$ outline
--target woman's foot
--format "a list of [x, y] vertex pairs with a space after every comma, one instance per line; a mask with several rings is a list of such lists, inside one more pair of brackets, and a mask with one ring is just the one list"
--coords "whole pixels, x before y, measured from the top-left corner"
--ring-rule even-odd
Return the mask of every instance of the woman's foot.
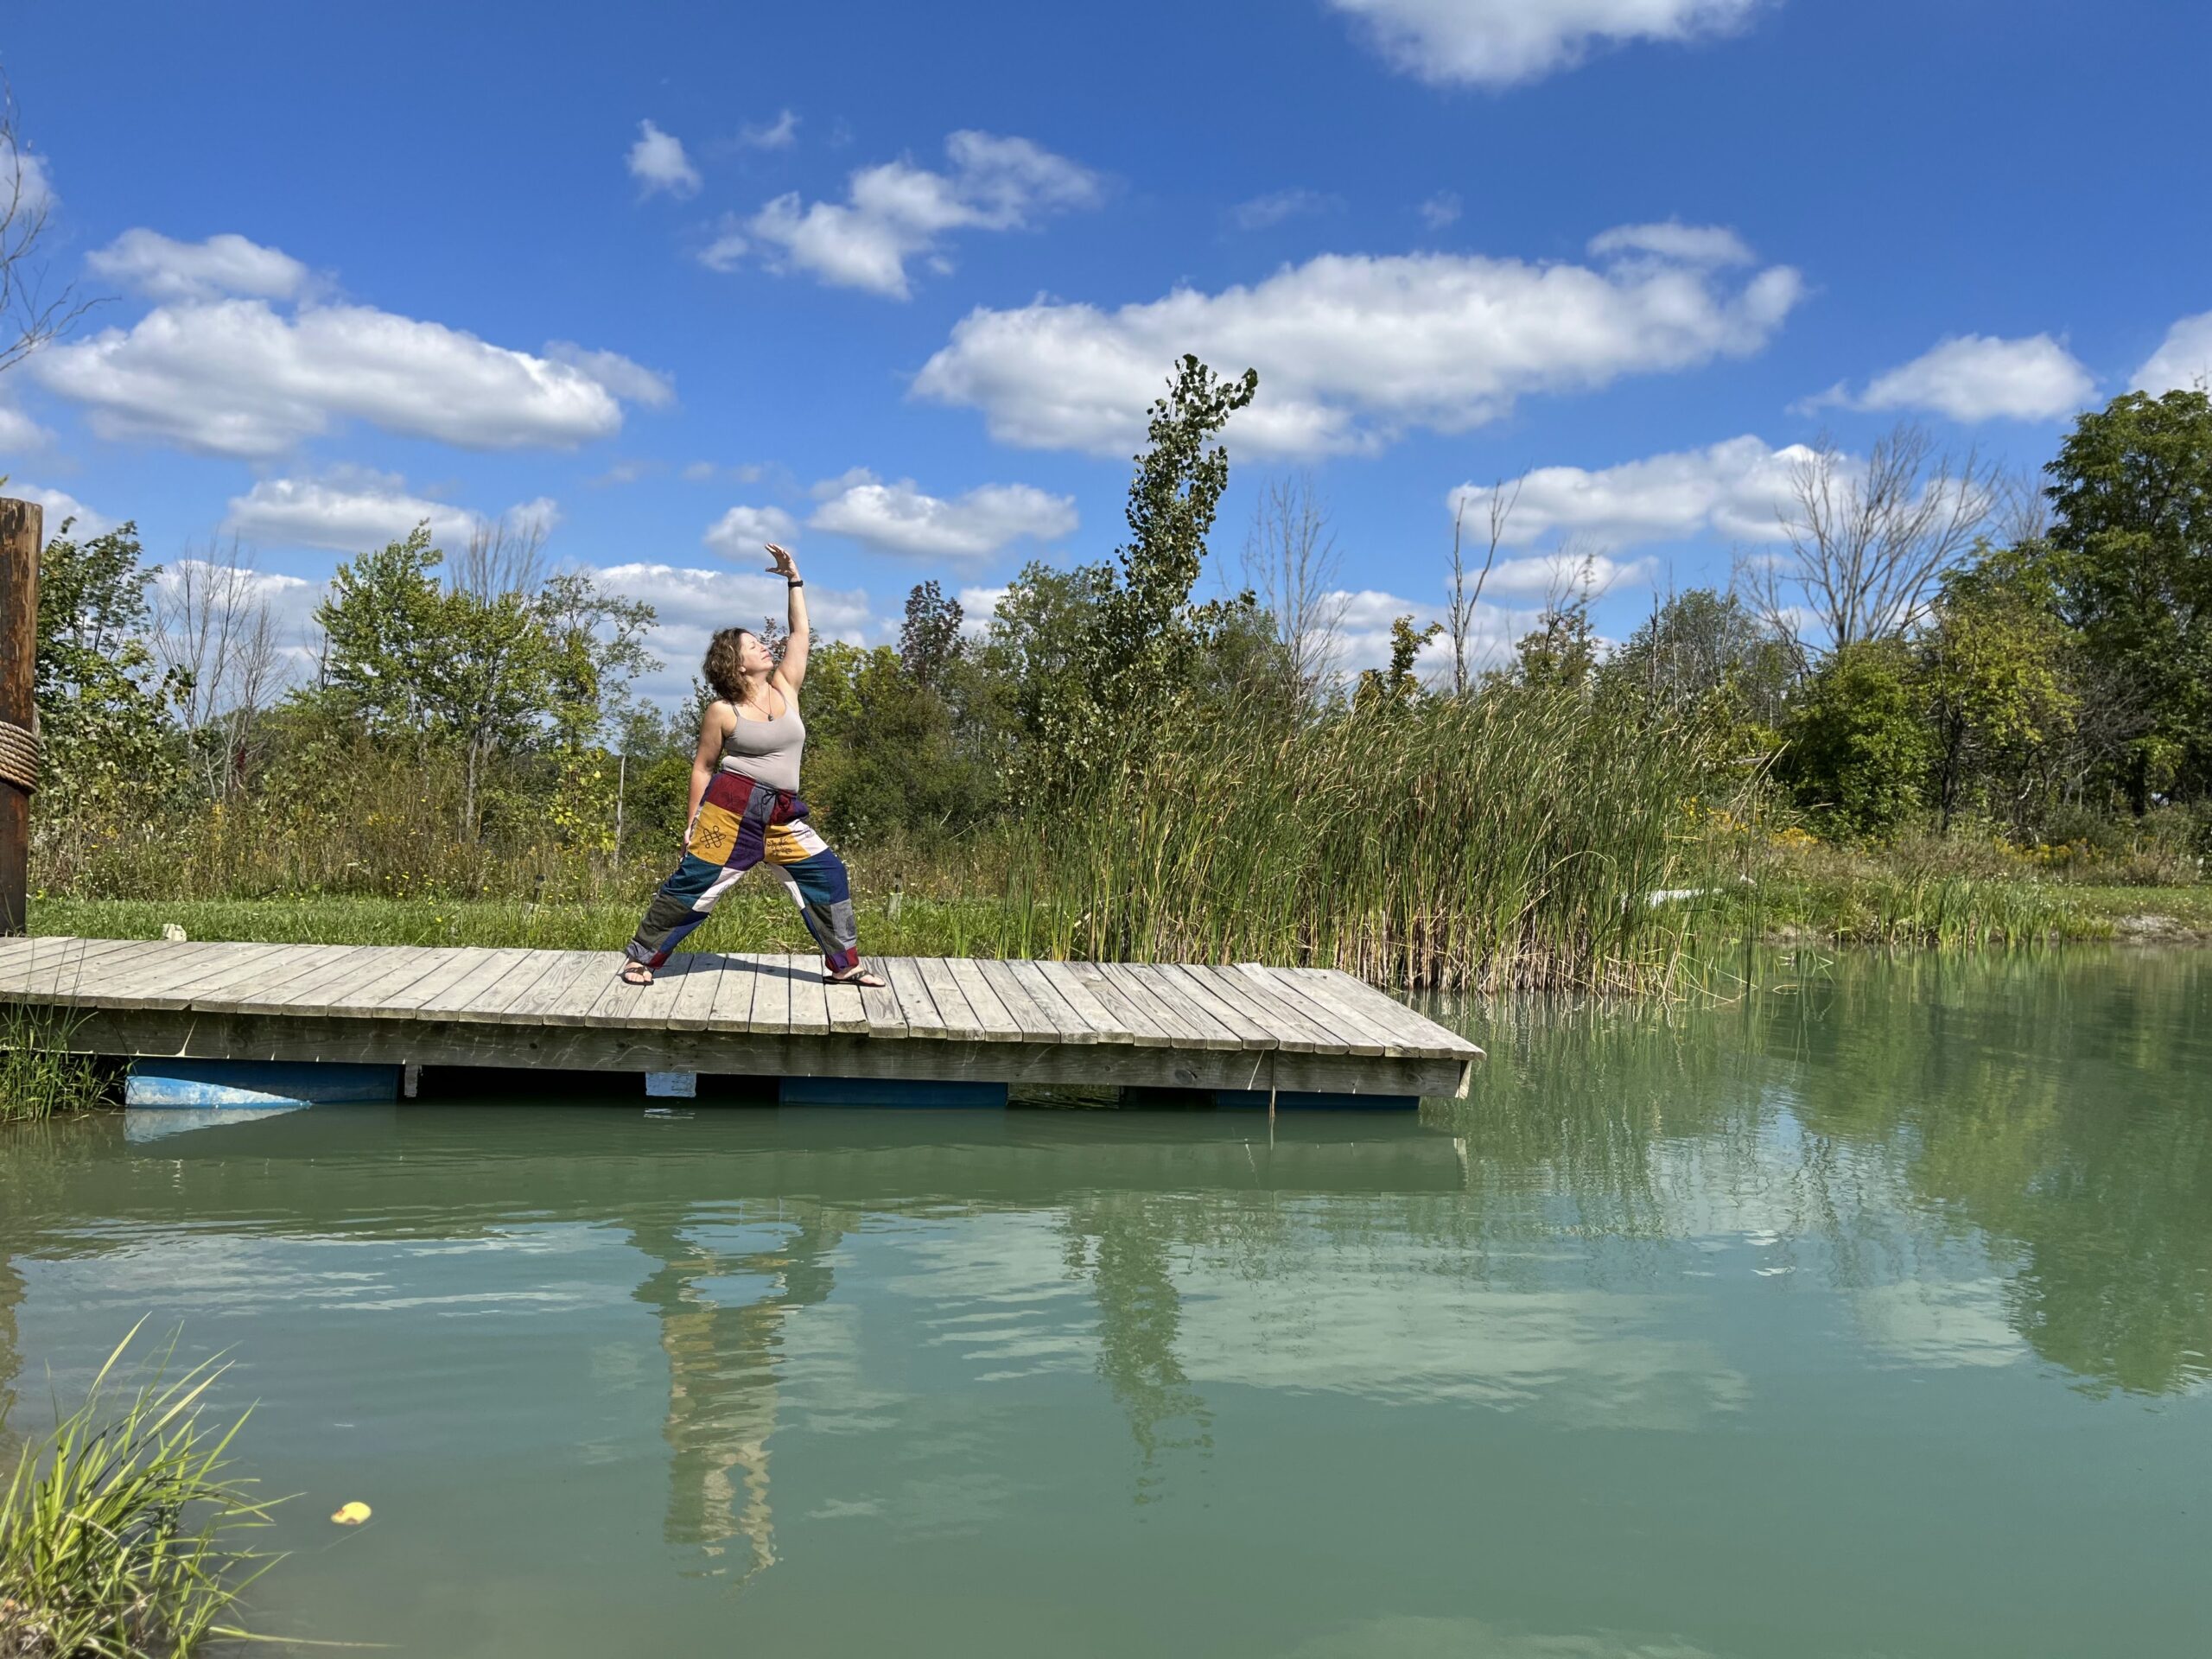
[[827, 983], [881, 988], [887, 986], [886, 981], [867, 969], [858, 968], [845, 973], [824, 974]]
[[626, 962], [620, 971], [620, 976], [626, 984], [640, 987], [649, 986], [654, 982], [654, 976], [650, 967], [643, 962], [631, 960]]

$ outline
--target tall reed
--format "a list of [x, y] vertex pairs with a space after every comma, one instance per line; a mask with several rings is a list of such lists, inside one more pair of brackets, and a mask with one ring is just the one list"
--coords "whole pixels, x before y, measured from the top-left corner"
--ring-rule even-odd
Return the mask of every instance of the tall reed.
[[1581, 694], [1501, 685], [1467, 700], [1435, 699], [1298, 725], [1236, 717], [1181, 722], [1029, 842], [1027, 884], [1054, 899], [1046, 914], [1066, 954], [1103, 957], [1255, 958], [1332, 965], [1379, 982], [1452, 988], [1566, 988], [1618, 991], [1660, 988], [1670, 979], [1682, 938], [1681, 918], [1648, 902], [1652, 891], [1677, 886], [1702, 853], [1688, 810], [1713, 781], [1695, 729], [1597, 717]]
[[245, 1634], [221, 1623], [242, 1592], [274, 1562], [232, 1547], [236, 1533], [267, 1522], [270, 1507], [229, 1475], [229, 1448], [245, 1418], [219, 1432], [202, 1423], [204, 1399], [225, 1368], [211, 1360], [170, 1376], [165, 1359], [116, 1406], [108, 1398], [111, 1378], [138, 1331], [135, 1326], [101, 1366], [79, 1406], [61, 1419], [44, 1442], [22, 1447], [0, 1502], [0, 1652], [17, 1659], [136, 1659], [190, 1655], [211, 1637]]
[[105, 1103], [106, 1081], [94, 1058], [70, 1052], [67, 1012], [31, 1004], [0, 1004], [0, 1124], [41, 1120], [53, 1116], [91, 1109]]

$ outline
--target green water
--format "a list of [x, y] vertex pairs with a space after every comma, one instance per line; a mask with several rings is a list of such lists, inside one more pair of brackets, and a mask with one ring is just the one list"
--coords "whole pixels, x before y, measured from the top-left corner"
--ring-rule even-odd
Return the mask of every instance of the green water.
[[[1245, 1116], [712, 1112], [648, 1119], [638, 1103], [319, 1111], [133, 1145], [113, 1119], [0, 1140], [0, 1383], [33, 1424], [141, 1314], [234, 1358], [224, 1403], [259, 1402], [243, 1448], [271, 1491], [299, 1493], [274, 1541], [295, 1552], [256, 1593], [259, 1627], [439, 1656], [821, 1655], [1548, 1656], [2202, 1655], [2212, 1637], [2212, 956], [2113, 955], [1780, 968], [1756, 997], [1673, 1017], [1488, 1009], [1464, 1018], [1494, 1057], [1471, 1098], [1401, 1119]], [[376, 1515], [353, 1532], [325, 1518], [355, 1498]]]

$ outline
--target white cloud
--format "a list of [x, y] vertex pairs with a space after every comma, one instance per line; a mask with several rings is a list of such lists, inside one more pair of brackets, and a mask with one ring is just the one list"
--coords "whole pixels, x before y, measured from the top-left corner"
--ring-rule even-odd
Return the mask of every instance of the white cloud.
[[746, 147], [772, 150], [789, 149], [796, 143], [799, 118], [790, 108], [784, 108], [773, 123], [746, 125], [741, 131], [739, 143]]
[[30, 417], [11, 405], [0, 403], [0, 453], [22, 452], [41, 448], [54, 435]]
[[79, 539], [99, 537], [117, 527], [118, 521], [90, 507], [65, 492], [31, 485], [11, 478], [6, 486], [6, 493], [16, 499], [37, 502], [43, 509], [43, 535], [49, 539], [58, 535], [64, 519], [74, 519], [72, 536]]
[[734, 215], [726, 213], [720, 218], [716, 235], [697, 255], [698, 261], [709, 269], [721, 273], [732, 271], [741, 266], [752, 245], [744, 233], [742, 221]]
[[1257, 400], [1231, 424], [1231, 442], [1250, 453], [1307, 456], [1380, 448], [1408, 427], [1459, 431], [1504, 415], [1522, 394], [1597, 389], [1625, 374], [1684, 369], [1762, 348], [1800, 299], [1803, 283], [1795, 270], [1776, 266], [1732, 284], [1707, 263], [1684, 263], [1642, 250], [1602, 268], [1447, 254], [1321, 256], [1256, 283], [1209, 294], [1189, 289], [1113, 311], [1041, 299], [1017, 310], [973, 310], [915, 378], [915, 396], [982, 409], [993, 436], [1014, 444], [1124, 455], [1142, 434], [1146, 411], [1178, 357], [1194, 352], [1225, 374], [1255, 365], [1262, 377]]
[[1263, 194], [1236, 205], [1229, 211], [1231, 220], [1240, 230], [1253, 231], [1271, 227], [1292, 218], [1340, 211], [1344, 205], [1341, 198], [1302, 188], [1290, 188]]
[[618, 397], [648, 407], [662, 407], [672, 403], [675, 394], [671, 376], [644, 366], [611, 350], [588, 350], [569, 340], [548, 341], [543, 353], [549, 359], [578, 370]]
[[[663, 661], [662, 670], [642, 678], [639, 688], [644, 694], [671, 703], [687, 697], [713, 632], [728, 626], [759, 627], [765, 617], [784, 618], [789, 596], [783, 579], [769, 575], [636, 563], [597, 569], [591, 573], [606, 588], [654, 606], [658, 620], [645, 643]], [[810, 621], [823, 637], [865, 645], [881, 634], [884, 624], [872, 613], [867, 592], [810, 586], [807, 589]]]
[[1020, 538], [1050, 542], [1074, 533], [1078, 521], [1074, 501], [1024, 485], [986, 485], [949, 500], [924, 494], [911, 480], [886, 485], [866, 474], [839, 482], [844, 486], [817, 509], [808, 522], [811, 528], [846, 535], [875, 550], [903, 555], [963, 560], [986, 558]]
[[680, 199], [696, 194], [703, 181], [687, 156], [680, 139], [662, 130], [648, 118], [639, 123], [640, 137], [626, 153], [629, 173], [640, 182], [644, 196], [663, 192]]
[[980, 639], [987, 636], [999, 606], [1010, 590], [1007, 586], [987, 587], [972, 585], [960, 588], [956, 597], [963, 610], [962, 633], [971, 639]]
[[773, 251], [766, 255], [775, 265], [807, 271], [823, 282], [903, 299], [909, 295], [907, 261], [921, 255], [936, 257], [944, 235], [962, 228], [1001, 231], [1022, 228], [1046, 213], [1090, 206], [1099, 198], [1099, 180], [1090, 171], [1025, 139], [960, 130], [947, 139], [948, 172], [933, 172], [902, 160], [861, 169], [850, 175], [847, 201], [805, 203], [796, 192], [769, 201], [741, 228], [730, 221], [699, 257], [712, 269], [728, 270], [756, 244]]
[[[1789, 504], [1792, 468], [1812, 456], [1802, 445], [1774, 449], [1755, 436], [1745, 435], [1696, 450], [1665, 454], [1597, 470], [1562, 465], [1534, 469], [1522, 477], [1500, 545], [1520, 548], [1562, 534], [1602, 543], [1616, 552], [1643, 543], [1673, 542], [1708, 535], [1734, 543], [1764, 543], [1778, 539], [1777, 515]], [[1491, 487], [1468, 484], [1452, 493], [1447, 506], [1465, 505], [1466, 534], [1486, 537]]]
[[110, 245], [88, 255], [86, 264], [97, 276], [124, 284], [155, 301], [209, 300], [232, 296], [250, 298], [287, 299], [300, 296], [310, 280], [307, 266], [286, 253], [233, 233], [215, 234], [199, 243], [181, 242], [145, 227], [129, 229]]
[[156, 308], [130, 329], [109, 328], [83, 342], [54, 346], [31, 360], [29, 370], [48, 388], [88, 408], [92, 428], [103, 436], [156, 441], [200, 452], [251, 459], [273, 457], [351, 417], [400, 435], [433, 438], [468, 448], [568, 448], [619, 431], [622, 409], [605, 380], [620, 379], [631, 397], [659, 378], [611, 353], [581, 353], [592, 369], [494, 346], [462, 331], [358, 305], [308, 305], [287, 317], [262, 299], [180, 302]]
[[1440, 230], [1457, 221], [1462, 216], [1464, 206], [1459, 193], [1447, 190], [1439, 192], [1420, 204], [1417, 210], [1426, 224], [1433, 230]]
[[780, 507], [734, 505], [702, 536], [703, 543], [724, 557], [748, 561], [765, 556], [761, 550], [766, 543], [790, 543], [796, 541], [800, 528], [792, 516]]
[[1580, 64], [1594, 49], [1633, 41], [1680, 41], [1730, 33], [1746, 23], [1764, 0], [1327, 0], [1332, 7], [1353, 17], [1395, 67], [1435, 85], [1469, 84], [1496, 89], [1530, 81]]
[[[484, 516], [407, 493], [404, 480], [391, 474], [342, 470], [323, 479], [283, 478], [260, 480], [246, 494], [231, 499], [224, 531], [249, 541], [357, 554], [404, 537], [419, 523], [428, 522], [434, 542], [449, 550], [464, 545]], [[549, 531], [560, 517], [556, 502], [541, 498], [511, 508], [505, 517], [515, 524], [535, 523]]]
[[2169, 331], [2157, 353], [2138, 370], [2133, 381], [2135, 388], [2156, 396], [2175, 390], [2196, 390], [2212, 384], [2212, 311], [2180, 319]]
[[1733, 230], [1722, 226], [1692, 226], [1671, 220], [1616, 227], [1591, 239], [1588, 252], [1601, 258], [1642, 255], [1690, 265], [1739, 266], [1755, 263], [1755, 254]]
[[2058, 341], [2046, 334], [2012, 340], [1975, 335], [1947, 338], [1922, 356], [1877, 376], [1862, 393], [1854, 397], [1840, 387], [1809, 403], [1837, 403], [1864, 410], [1925, 410], [1968, 424], [1994, 418], [2039, 421], [2060, 418], [2078, 410], [2094, 393], [2095, 382], [2084, 366]]
[[16, 213], [29, 216], [49, 211], [59, 202], [44, 159], [35, 153], [10, 143], [0, 143], [0, 201], [12, 202]]

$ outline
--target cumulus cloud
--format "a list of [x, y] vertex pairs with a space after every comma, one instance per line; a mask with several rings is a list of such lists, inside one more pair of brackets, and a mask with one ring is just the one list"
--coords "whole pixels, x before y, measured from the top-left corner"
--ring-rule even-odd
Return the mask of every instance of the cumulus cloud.
[[774, 267], [806, 271], [823, 282], [903, 299], [910, 294], [907, 263], [918, 256], [936, 256], [944, 236], [957, 230], [1007, 231], [1026, 227], [1047, 213], [1091, 206], [1100, 196], [1096, 175], [1025, 139], [960, 130], [947, 138], [948, 170], [936, 172], [902, 160], [861, 169], [851, 175], [845, 202], [806, 201], [796, 192], [772, 200], [743, 224], [726, 220], [717, 238], [698, 257], [712, 269], [728, 270], [757, 248]]
[[[1743, 435], [1700, 449], [1665, 454], [1599, 469], [1559, 466], [1537, 468], [1503, 487], [1513, 501], [1500, 545], [1519, 548], [1560, 536], [1576, 537], [1619, 551], [1644, 543], [1674, 542], [1709, 536], [1733, 543], [1764, 543], [1778, 539], [1778, 517], [1789, 503], [1793, 469], [1813, 458], [1804, 445], [1772, 448], [1755, 436]], [[1493, 486], [1468, 484], [1452, 492], [1446, 504], [1485, 535]]]
[[1593, 50], [1636, 41], [1681, 41], [1725, 35], [1745, 26], [1764, 0], [1326, 0], [1332, 8], [1357, 20], [1362, 32], [1395, 67], [1435, 85], [1473, 85], [1495, 90], [1535, 80], [1580, 64]]
[[[784, 618], [788, 594], [782, 578], [766, 574], [682, 568], [657, 563], [633, 563], [598, 569], [590, 573], [607, 589], [654, 606], [657, 619], [645, 643], [663, 660], [663, 669], [641, 679], [643, 694], [671, 702], [685, 698], [714, 631], [730, 626], [759, 626], [765, 617]], [[883, 624], [873, 614], [866, 590], [842, 590], [808, 585], [810, 621], [823, 637], [864, 645], [883, 632]]]
[[2169, 331], [2158, 351], [2138, 371], [2133, 380], [2135, 388], [2156, 396], [2175, 390], [2193, 390], [2212, 385], [2212, 311], [2180, 319]]
[[1686, 225], [1677, 220], [1615, 227], [1593, 238], [1587, 247], [1592, 255], [1603, 258], [1642, 255], [1690, 265], [1739, 266], [1755, 264], [1755, 254], [1733, 230], [1721, 226]]
[[52, 183], [51, 175], [41, 156], [0, 138], [0, 194], [13, 202], [17, 213], [30, 216], [50, 211], [59, 201]]
[[702, 179], [688, 157], [680, 139], [660, 130], [651, 119], [639, 123], [640, 136], [627, 152], [627, 167], [632, 176], [639, 181], [644, 196], [663, 192], [679, 199], [693, 195], [702, 188]]
[[741, 266], [752, 246], [744, 232], [743, 221], [734, 214], [724, 213], [717, 222], [716, 234], [696, 256], [702, 264], [716, 272], [728, 273]]
[[118, 521], [90, 507], [66, 492], [39, 486], [12, 477], [6, 486], [8, 495], [37, 503], [43, 508], [43, 534], [49, 538], [58, 534], [64, 520], [74, 520], [72, 534], [78, 538], [96, 537], [117, 527]]
[[1319, 214], [1343, 209], [1342, 198], [1298, 187], [1271, 192], [1238, 204], [1230, 210], [1230, 221], [1240, 230], [1255, 231], [1271, 227], [1293, 218]]
[[1446, 190], [1437, 193], [1420, 204], [1417, 211], [1431, 230], [1440, 230], [1457, 221], [1463, 214], [1463, 202], [1458, 193]]
[[957, 596], [963, 611], [962, 632], [971, 639], [981, 639], [987, 637], [999, 606], [1011, 589], [1006, 585], [992, 586], [969, 585], [959, 589]]
[[986, 485], [950, 500], [924, 494], [910, 479], [887, 485], [862, 472], [836, 481], [841, 486], [817, 508], [808, 521], [810, 528], [846, 535], [875, 550], [901, 555], [965, 560], [988, 558], [1017, 540], [1052, 541], [1074, 533], [1078, 521], [1074, 501], [1026, 485]]
[[1710, 262], [1666, 257], [1645, 237], [1595, 267], [1446, 254], [1321, 256], [1257, 283], [1211, 294], [1187, 289], [1115, 310], [1041, 299], [1015, 310], [975, 309], [916, 377], [914, 396], [982, 410], [993, 436], [1019, 445], [1124, 455], [1143, 433], [1145, 413], [1176, 359], [1194, 352], [1226, 373], [1256, 366], [1260, 396], [1231, 427], [1231, 442], [1251, 454], [1307, 456], [1379, 448], [1409, 427], [1461, 431], [1505, 414], [1522, 394], [1594, 390], [1627, 374], [1680, 370], [1761, 349], [1802, 297], [1799, 273], [1779, 265], [1732, 281]]
[[741, 131], [738, 143], [746, 147], [771, 150], [788, 149], [796, 143], [799, 119], [791, 110], [785, 107], [772, 123], [747, 124]]
[[21, 452], [41, 448], [53, 435], [30, 417], [11, 405], [0, 403], [0, 453]]
[[1975, 335], [1946, 338], [1922, 356], [1877, 376], [1860, 394], [1841, 386], [1808, 402], [1809, 406], [1832, 404], [1864, 410], [1923, 410], [1968, 424], [1996, 418], [2035, 421], [2058, 419], [2076, 411], [2094, 395], [2096, 383], [2085, 367], [2059, 342], [2045, 334], [2014, 340]]
[[[260, 480], [246, 494], [232, 498], [223, 529], [247, 541], [358, 554], [404, 537], [418, 524], [428, 522], [434, 541], [449, 549], [465, 544], [485, 516], [408, 493], [403, 478], [365, 471], [340, 471], [324, 478], [282, 478]], [[507, 522], [550, 530], [560, 518], [556, 503], [541, 497], [508, 509]]]
[[663, 407], [673, 402], [675, 393], [671, 376], [644, 366], [611, 350], [588, 350], [566, 340], [547, 342], [543, 353], [548, 359], [576, 369], [621, 399], [651, 407]]
[[703, 543], [726, 558], [750, 561], [760, 556], [766, 543], [790, 543], [796, 541], [799, 529], [797, 520], [781, 507], [734, 505], [703, 534]]
[[299, 296], [310, 281], [308, 268], [291, 256], [233, 233], [217, 234], [197, 243], [181, 242], [142, 226], [126, 231], [111, 244], [88, 255], [86, 264], [95, 274], [159, 302], [215, 299], [226, 296], [286, 300]]
[[28, 370], [48, 388], [86, 407], [94, 430], [104, 436], [157, 442], [201, 453], [248, 459], [270, 459], [352, 418], [399, 435], [435, 439], [468, 448], [567, 448], [616, 433], [623, 422], [620, 397], [664, 403], [670, 394], [665, 378], [613, 354], [563, 346], [571, 362], [499, 346], [460, 330], [359, 305], [303, 304], [286, 314], [264, 298], [235, 297], [160, 304], [130, 328], [111, 327], [82, 341], [54, 346], [30, 360]]

